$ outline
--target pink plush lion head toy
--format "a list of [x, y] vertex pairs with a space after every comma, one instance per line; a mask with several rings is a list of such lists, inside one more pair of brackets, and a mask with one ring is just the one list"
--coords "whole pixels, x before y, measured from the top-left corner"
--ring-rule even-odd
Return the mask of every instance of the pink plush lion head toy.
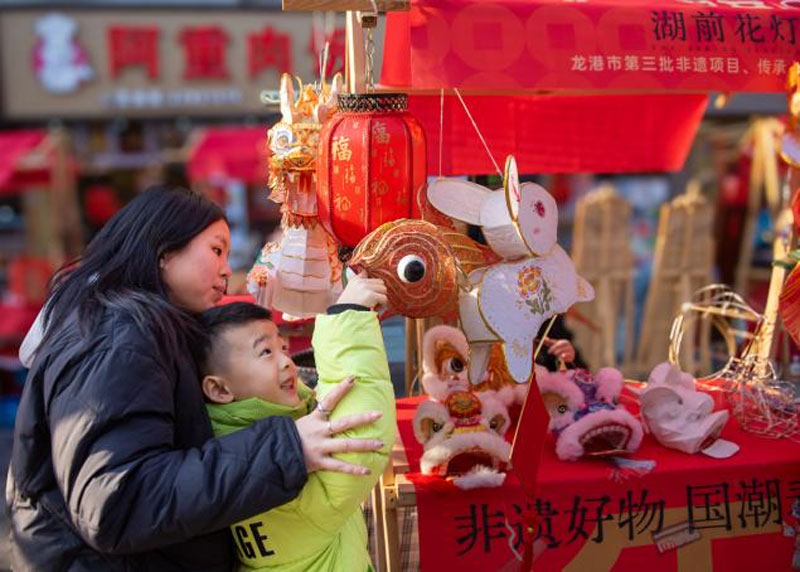
[[615, 368], [602, 368], [593, 375], [584, 368], [560, 372], [549, 372], [537, 367], [536, 375], [542, 398], [550, 416], [549, 429], [557, 435], [556, 454], [560, 459], [573, 461], [585, 456], [599, 456], [629, 453], [637, 450], [641, 442], [643, 431], [640, 422], [618, 402], [623, 385], [623, 375]]

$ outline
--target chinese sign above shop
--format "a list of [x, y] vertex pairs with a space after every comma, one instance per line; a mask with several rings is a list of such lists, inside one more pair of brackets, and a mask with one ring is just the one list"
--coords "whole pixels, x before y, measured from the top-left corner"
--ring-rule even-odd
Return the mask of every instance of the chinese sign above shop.
[[793, 0], [663, 0], [657, 3], [633, 0], [574, 1], [561, 3], [542, 0], [526, 2], [485, 2], [419, 0], [413, 4], [410, 16], [411, 65], [411, 86], [418, 89], [459, 88], [507, 90], [658, 90], [783, 92], [786, 70], [800, 55], [800, 2]]
[[330, 48], [326, 71], [329, 75], [344, 68], [344, 28], [323, 29], [314, 26], [310, 15], [274, 12], [214, 12], [208, 13], [100, 12], [51, 13], [26, 12], [0, 14], [0, 33], [4, 95], [4, 116], [14, 118], [79, 117], [113, 115], [118, 113], [152, 115], [176, 113], [220, 114], [262, 111], [260, 91], [277, 89], [281, 73], [288, 72], [310, 80], [319, 76], [320, 52], [327, 41]]

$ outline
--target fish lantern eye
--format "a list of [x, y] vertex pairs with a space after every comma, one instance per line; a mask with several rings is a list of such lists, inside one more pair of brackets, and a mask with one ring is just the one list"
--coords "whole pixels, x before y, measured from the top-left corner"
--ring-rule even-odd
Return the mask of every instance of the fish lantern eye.
[[422, 258], [416, 255], [405, 255], [399, 262], [397, 266], [397, 273], [401, 281], [408, 283], [415, 283], [420, 281], [425, 277], [426, 269], [426, 265]]

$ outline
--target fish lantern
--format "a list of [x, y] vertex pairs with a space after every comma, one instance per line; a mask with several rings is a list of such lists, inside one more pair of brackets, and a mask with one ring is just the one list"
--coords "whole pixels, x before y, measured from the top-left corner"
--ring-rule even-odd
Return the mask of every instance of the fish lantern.
[[461, 270], [451, 247], [447, 242], [446, 236], [433, 224], [421, 220], [404, 219], [385, 223], [369, 234], [357, 245], [348, 264], [353, 270], [364, 271], [371, 277], [382, 279], [386, 286], [389, 306], [400, 315], [413, 318], [445, 316], [458, 308], [459, 284], [467, 279], [460, 279]]
[[403, 218], [420, 218], [419, 208], [415, 199], [417, 190], [425, 184], [427, 172], [425, 135], [421, 125], [407, 110], [407, 96], [403, 94], [339, 94], [339, 112], [326, 123], [320, 135], [320, 145], [317, 166], [317, 185], [318, 215], [327, 231], [344, 246], [355, 247], [361, 239], [384, 223]]

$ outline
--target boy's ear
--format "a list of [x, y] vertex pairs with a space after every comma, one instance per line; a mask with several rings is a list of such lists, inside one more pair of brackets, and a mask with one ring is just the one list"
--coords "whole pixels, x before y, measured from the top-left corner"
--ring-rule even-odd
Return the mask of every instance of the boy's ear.
[[211, 402], [225, 404], [232, 402], [235, 396], [228, 387], [223, 377], [212, 375], [206, 375], [202, 381], [202, 389], [204, 394]]

